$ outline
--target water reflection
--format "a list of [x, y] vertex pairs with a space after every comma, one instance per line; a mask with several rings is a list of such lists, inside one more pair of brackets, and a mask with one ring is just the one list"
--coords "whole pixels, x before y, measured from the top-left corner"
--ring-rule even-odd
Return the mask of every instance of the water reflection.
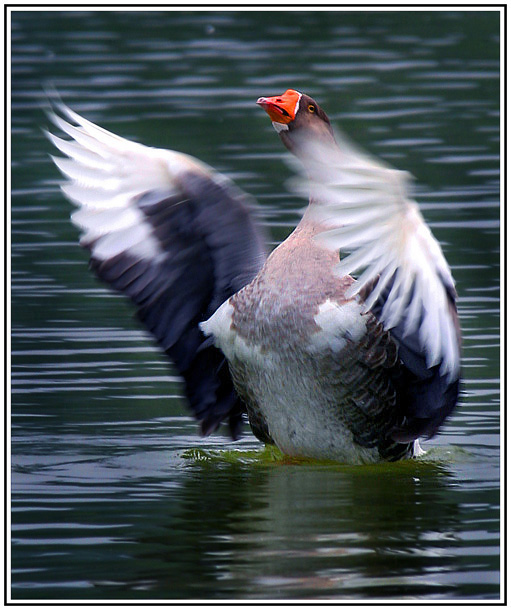
[[[18, 494], [13, 517], [15, 536], [14, 575], [23, 574], [27, 584], [15, 596], [32, 597], [30, 581], [38, 584], [34, 591], [39, 598], [47, 587], [60, 597], [101, 598], [247, 598], [385, 598], [430, 595], [461, 597], [470, 589], [453, 583], [453, 576], [462, 571], [472, 571], [472, 588], [491, 591], [497, 559], [479, 557], [477, 549], [489, 542], [498, 504], [497, 491], [490, 506], [488, 492], [494, 477], [486, 463], [478, 469], [464, 457], [460, 473], [445, 463], [449, 452], [444, 451], [439, 462], [419, 462], [363, 467], [332, 467], [283, 464], [272, 466], [188, 462], [181, 457], [183, 449], [193, 443], [193, 437], [174, 436], [175, 450], [170, 454], [165, 439], [177, 422], [159, 419], [152, 428], [135, 421], [112, 434], [113, 428], [93, 431], [95, 453], [90, 442], [84, 443], [84, 430], [70, 430], [61, 452], [50, 456], [44, 451], [36, 458], [19, 463], [13, 474]], [[80, 581], [61, 578], [71, 566]], [[466, 541], [470, 541], [475, 551], [467, 556]], [[57, 441], [50, 436], [46, 440], [49, 449]], [[486, 568], [488, 575], [475, 574]], [[95, 561], [89, 560], [101, 550]]]
[[[444, 466], [425, 463], [406, 463], [396, 469], [381, 467], [345, 468], [286, 466], [263, 468], [241, 468], [237, 465], [222, 467], [220, 478], [216, 466], [193, 466], [172, 504], [172, 515], [167, 515], [157, 505], [148, 517], [150, 533], [137, 540], [143, 550], [143, 560], [152, 564], [152, 575], [137, 572], [127, 584], [133, 591], [141, 582], [161, 596], [182, 597], [187, 590], [175, 568], [193, 573], [199, 597], [218, 598], [228, 596], [231, 590], [241, 591], [243, 597], [260, 598], [299, 597], [308, 598], [337, 597], [358, 598], [400, 596], [416, 596], [434, 588], [436, 595], [449, 592], [450, 586], [435, 577], [457, 568], [458, 558], [447, 547], [458, 544], [460, 506], [452, 492], [453, 478]], [[194, 532], [191, 544], [186, 534]]]

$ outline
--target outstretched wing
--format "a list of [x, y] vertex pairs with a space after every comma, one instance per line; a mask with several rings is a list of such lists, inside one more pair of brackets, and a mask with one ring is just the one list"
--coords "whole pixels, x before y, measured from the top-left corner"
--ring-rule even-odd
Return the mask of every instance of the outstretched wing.
[[431, 436], [454, 407], [457, 399], [460, 373], [460, 333], [455, 304], [456, 294], [453, 278], [440, 246], [425, 223], [418, 206], [411, 198], [409, 192], [410, 174], [391, 168], [360, 151], [343, 136], [338, 136], [339, 150], [317, 142], [303, 143], [307, 151], [305, 166], [312, 195], [311, 214], [329, 227], [316, 238], [325, 245], [344, 255], [336, 271], [342, 276], [359, 272], [359, 276], [346, 296], [363, 298], [366, 311], [372, 311], [398, 343], [400, 356], [407, 370], [401, 393], [406, 420], [394, 436], [406, 439], [422, 434]]
[[201, 333], [198, 324], [209, 317], [221, 303], [253, 279], [266, 259], [265, 237], [251, 215], [251, 201], [225, 177], [193, 158], [178, 152], [147, 147], [119, 137], [91, 123], [59, 102], [49, 114], [50, 121], [71, 139], [48, 134], [49, 139], [66, 157], [53, 160], [67, 179], [62, 186], [63, 193], [79, 208], [71, 217], [82, 232], [80, 244], [90, 252], [91, 266], [99, 278], [130, 297], [137, 307], [140, 318], [172, 360], [184, 379], [187, 396], [204, 434], [209, 434], [225, 419], [229, 420], [233, 437], [238, 434], [243, 406], [235, 393], [224, 357]]

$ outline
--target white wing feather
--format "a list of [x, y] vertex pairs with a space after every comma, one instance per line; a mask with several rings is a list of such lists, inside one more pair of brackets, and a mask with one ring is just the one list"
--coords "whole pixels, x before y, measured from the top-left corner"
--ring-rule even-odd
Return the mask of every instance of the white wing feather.
[[207, 166], [188, 156], [174, 151], [152, 148], [124, 139], [88, 121], [63, 104], [59, 103], [54, 106], [61, 116], [53, 112], [49, 113], [50, 121], [73, 140], [66, 140], [47, 132], [48, 139], [67, 157], [53, 159], [58, 168], [67, 179], [61, 186], [65, 196], [80, 208], [72, 217], [73, 222], [83, 231], [82, 244], [92, 244], [92, 255], [103, 260], [129, 249], [143, 258], [156, 257], [162, 254], [161, 247], [140, 211], [135, 204], [137, 198], [150, 191], [160, 191], [170, 194], [177, 191], [180, 176], [186, 171], [203, 172], [216, 179]]
[[392, 279], [392, 286], [379, 317], [387, 330], [403, 322], [405, 336], [417, 331], [428, 368], [440, 364], [440, 373], [448, 375], [451, 382], [459, 373], [459, 349], [457, 331], [451, 312], [447, 290], [454, 295], [454, 281], [440, 246], [426, 225], [418, 206], [409, 196], [410, 174], [389, 167], [358, 150], [342, 136], [338, 136], [339, 150], [314, 142], [303, 143], [306, 151], [307, 190], [311, 190], [311, 204], [308, 213], [328, 228], [316, 237], [323, 244], [342, 253], [349, 253], [339, 264], [337, 271], [341, 276], [363, 271], [346, 296], [353, 297], [372, 284], [372, 290], [365, 300], [365, 310], [370, 311]]

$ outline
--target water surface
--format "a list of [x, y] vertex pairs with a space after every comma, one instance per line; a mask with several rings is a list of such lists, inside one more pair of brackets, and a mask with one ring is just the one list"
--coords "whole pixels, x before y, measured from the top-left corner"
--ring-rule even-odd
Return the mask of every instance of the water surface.
[[[490, 10], [481, 12], [98, 12], [13, 12], [12, 27], [12, 599], [349, 599], [481, 600], [499, 597], [499, 314], [499, 16]], [[76, 246], [78, 234], [69, 221], [70, 206], [58, 192], [59, 175], [47, 155], [54, 152], [44, 137], [43, 86], [52, 83], [71, 107], [104, 127], [145, 144], [177, 149], [194, 155], [227, 174], [258, 199], [274, 244], [287, 237], [303, 204], [284, 185], [291, 174], [282, 145], [255, 99], [293, 87], [315, 96], [335, 123], [366, 149], [416, 176], [416, 194], [426, 219], [441, 242], [456, 279], [463, 336], [464, 389], [461, 404], [438, 437], [427, 443], [429, 461], [364, 467], [186, 458], [189, 449], [254, 451], [262, 447], [248, 432], [235, 444], [221, 433], [202, 440], [187, 411], [179, 378], [135, 319], [130, 305], [97, 282], [87, 271], [87, 255]]]

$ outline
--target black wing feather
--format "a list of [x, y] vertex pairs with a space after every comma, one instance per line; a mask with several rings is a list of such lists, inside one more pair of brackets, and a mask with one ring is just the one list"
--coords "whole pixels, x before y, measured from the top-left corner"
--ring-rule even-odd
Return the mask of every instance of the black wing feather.
[[[439, 365], [428, 367], [425, 355], [421, 348], [419, 335], [420, 319], [417, 329], [410, 333], [405, 333], [405, 321], [403, 320], [389, 331], [398, 346], [398, 354], [403, 366], [395, 382], [401, 414], [403, 418], [402, 423], [393, 430], [392, 439], [401, 442], [408, 442], [421, 436], [431, 438], [438, 430], [447, 417], [453, 412], [458, 400], [460, 385], [459, 377], [450, 382], [448, 374], [441, 374]], [[394, 282], [392, 277], [387, 286], [370, 310], [378, 319]], [[446, 286], [453, 321], [457, 329], [459, 340], [461, 340], [455, 302], [456, 294], [450, 286]], [[413, 288], [409, 298], [409, 304], [413, 298]]]
[[69, 180], [66, 195], [83, 208], [75, 221], [85, 231], [80, 243], [91, 253], [90, 265], [97, 276], [115, 289], [131, 298], [138, 310], [138, 316], [171, 359], [184, 380], [188, 401], [205, 434], [213, 431], [226, 419], [235, 438], [239, 433], [244, 405], [236, 394], [224, 356], [202, 333], [198, 325], [211, 316], [220, 304], [254, 278], [266, 259], [266, 238], [253, 217], [248, 198], [227, 179], [193, 159], [179, 153], [150, 149], [118, 137], [89, 122], [60, 103], [56, 109], [76, 126], [53, 114], [50, 119], [76, 142], [72, 145], [50, 134], [49, 138], [70, 160], [55, 159], [56, 163]]
[[[206, 178], [190, 175], [181, 181], [185, 193], [165, 197], [163, 193], [152, 192], [144, 195], [136, 202], [153, 228], [153, 233], [165, 251], [163, 261], [136, 259], [128, 250], [107, 261], [91, 258], [91, 266], [99, 278], [130, 297], [138, 307], [138, 316], [171, 359], [184, 380], [186, 395], [194, 414], [201, 423], [203, 433], [208, 434], [216, 430], [222, 421], [228, 420], [232, 436], [236, 438], [239, 434], [244, 406], [235, 392], [224, 355], [200, 332], [198, 324], [208, 318], [223, 301], [240, 289], [256, 275], [265, 258], [264, 241], [249, 211], [237, 192], [232, 193], [228, 186], [219, 187]], [[188, 192], [188, 186], [193, 182], [193, 199]], [[93, 244], [88, 248], [93, 251]]]

